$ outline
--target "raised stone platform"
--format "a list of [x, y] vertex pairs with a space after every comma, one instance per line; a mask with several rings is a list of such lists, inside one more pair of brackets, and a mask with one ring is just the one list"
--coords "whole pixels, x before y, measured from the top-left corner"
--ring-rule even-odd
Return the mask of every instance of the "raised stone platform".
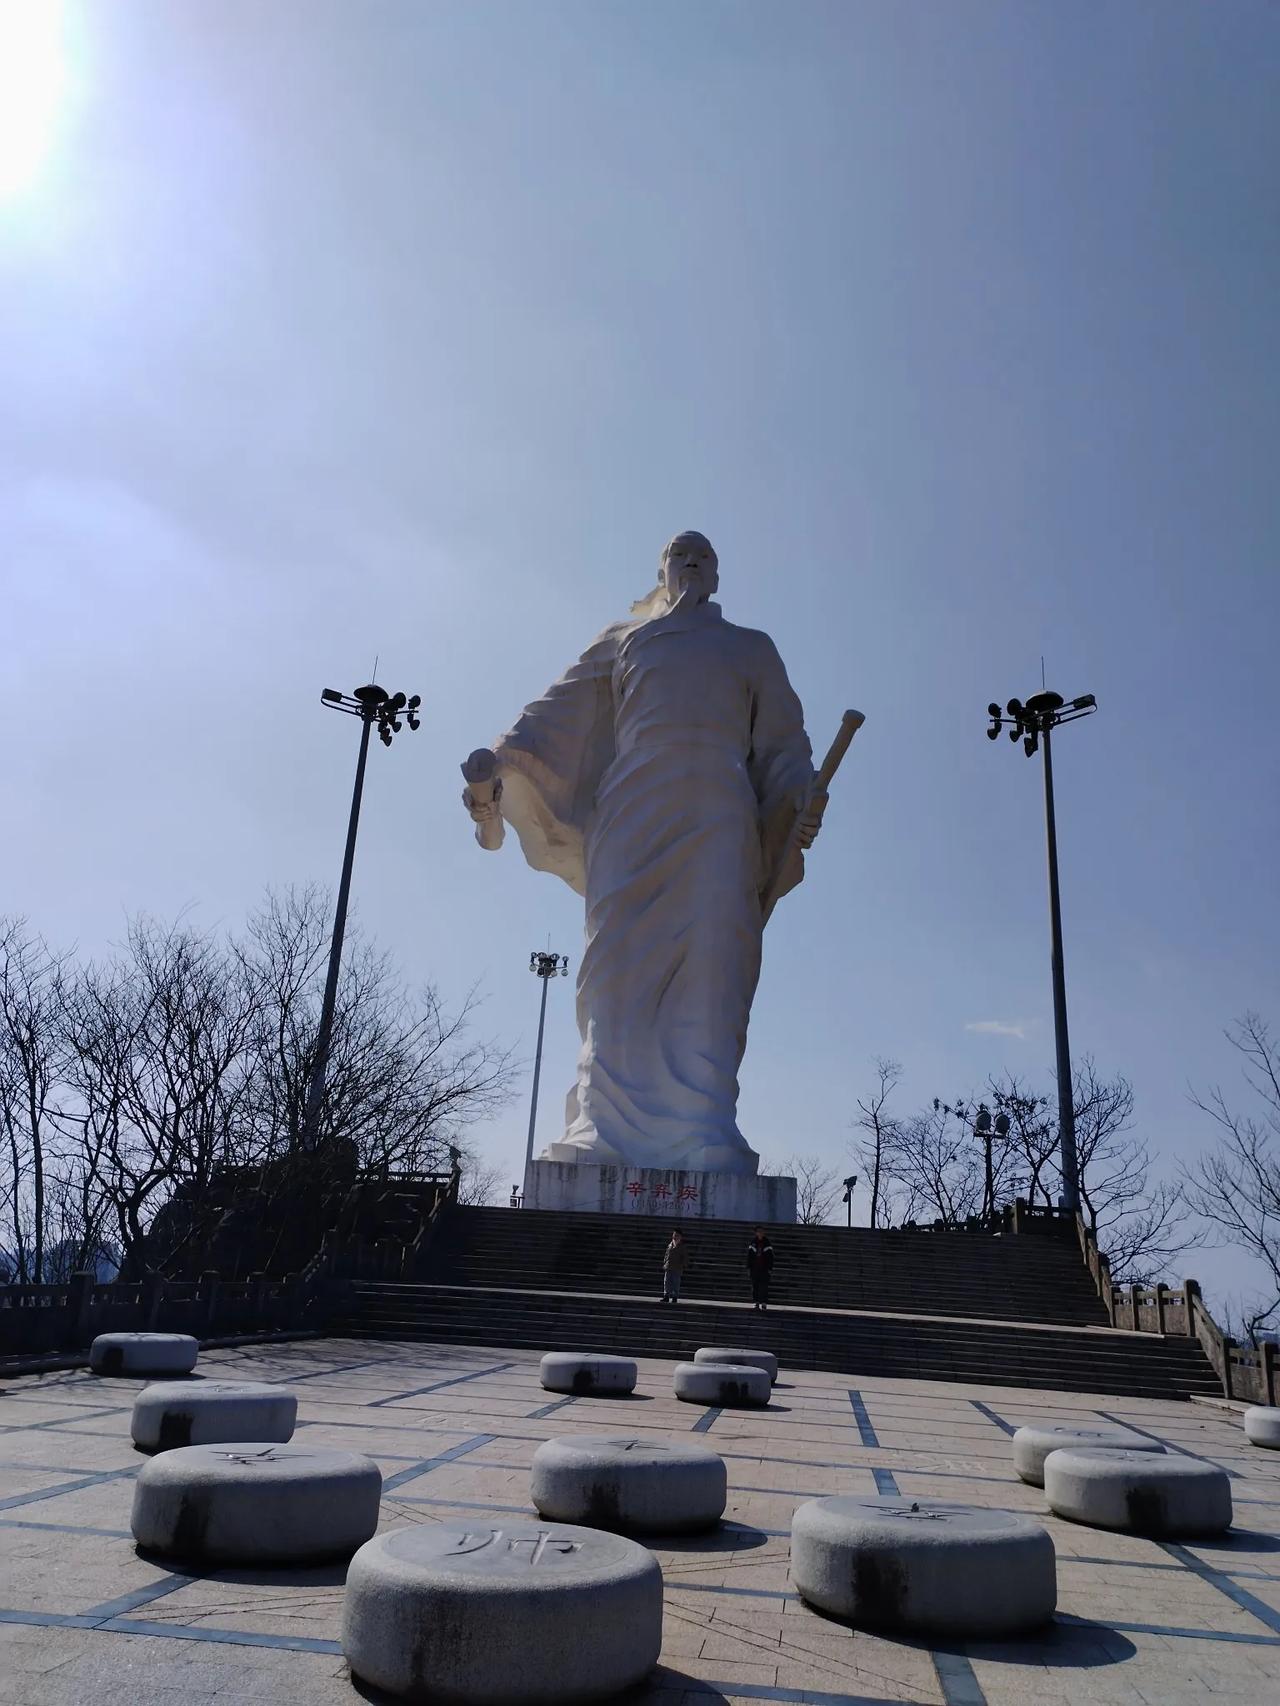
[[598, 1165], [580, 1161], [535, 1159], [527, 1166], [524, 1185], [524, 1208], [531, 1209], [610, 1213], [696, 1220], [735, 1220], [772, 1226], [796, 1223], [796, 1181], [788, 1177]]
[[[700, 1536], [649, 1539], [666, 1577], [666, 1643], [659, 1670], [635, 1706], [714, 1706], [715, 1701], [977, 1702], [1007, 1706], [1276, 1706], [1275, 1562], [1280, 1559], [1280, 1452], [1251, 1447], [1234, 1412], [1179, 1400], [1112, 1399], [1097, 1391], [992, 1390], [951, 1370], [938, 1382], [892, 1374], [822, 1372], [799, 1356], [783, 1358], [793, 1390], [767, 1409], [723, 1412], [704, 1432], [690, 1429], [699, 1414], [671, 1394], [671, 1351], [640, 1353], [637, 1398], [608, 1406], [577, 1402], [530, 1421], [547, 1404], [536, 1347], [312, 1339], [202, 1350], [200, 1368], [213, 1379], [288, 1382], [299, 1392], [300, 1442], [334, 1440], [385, 1465], [387, 1527], [437, 1519], [479, 1534], [538, 1521], [521, 1468], [546, 1436], [576, 1430], [707, 1443], [729, 1463], [727, 1523]], [[269, 1706], [366, 1706], [342, 1665], [343, 1566], [183, 1572], [180, 1564], [139, 1554], [129, 1531], [133, 1482], [142, 1464], [130, 1441], [130, 1392], [112, 1394], [85, 1370], [0, 1378], [6, 1510], [0, 1513], [0, 1698], [19, 1706], [215, 1706]], [[1041, 1520], [1059, 1545], [1059, 1620], [1014, 1649], [974, 1640], [957, 1656], [941, 1642], [857, 1634], [793, 1598], [788, 1533], [794, 1508], [821, 1491], [889, 1487], [891, 1474], [904, 1497], [928, 1505], [935, 1494], [995, 1510], [1013, 1504]], [[1013, 1473], [1007, 1428], [1048, 1416], [1098, 1426], [1101, 1412], [1231, 1468], [1240, 1533], [1206, 1550], [1062, 1524]], [[682, 1350], [729, 1337], [722, 1311], [718, 1330], [688, 1336]], [[684, 1328], [678, 1310], [652, 1316]]]

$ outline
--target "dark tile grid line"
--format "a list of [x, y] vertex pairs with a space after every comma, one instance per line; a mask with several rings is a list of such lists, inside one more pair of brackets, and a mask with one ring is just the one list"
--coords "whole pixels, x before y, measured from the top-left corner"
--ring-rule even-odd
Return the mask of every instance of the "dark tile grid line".
[[528, 1413], [524, 1419], [541, 1419], [577, 1402], [576, 1397], [569, 1396], [546, 1404], [540, 1408]]
[[[59, 1429], [68, 1426], [73, 1422], [129, 1413], [130, 1405], [88, 1411], [78, 1416], [54, 1418], [43, 1422], [6, 1424], [0, 1428], [0, 1433], [9, 1434], [19, 1432]], [[23, 1401], [21, 1394], [6, 1394], [13, 1401]], [[116, 1434], [108, 1435], [104, 1433], [88, 1436], [119, 1438]]]
[[1223, 1472], [1233, 1479], [1240, 1479], [1238, 1472], [1217, 1464], [1215, 1460], [1207, 1458], [1177, 1444], [1162, 1436], [1156, 1435], [1137, 1425], [1123, 1420], [1112, 1413], [1096, 1409], [1094, 1413], [1114, 1425], [1162, 1445], [1164, 1449], [1200, 1462], [1212, 1463], [1214, 1467], [1223, 1467]]
[[[801, 1467], [817, 1470], [835, 1470], [864, 1468], [869, 1466], [850, 1460], [800, 1459], [753, 1452], [736, 1452], [726, 1448], [730, 1435], [720, 1447], [720, 1455], [728, 1460]], [[972, 1471], [944, 1470], [918, 1464], [898, 1464], [897, 1472], [931, 1477], [985, 1482], [1007, 1486], [1009, 1477], [985, 1475]], [[358, 1422], [331, 1422], [309, 1418], [298, 1421], [298, 1428], [319, 1426], [364, 1431], [371, 1429], [375, 1424]], [[396, 1427], [386, 1423], [379, 1431], [409, 1432], [419, 1436], [435, 1434], [447, 1436], [463, 1431], [461, 1426], [448, 1428]], [[492, 1435], [494, 1440], [541, 1444], [546, 1436], [503, 1432]], [[387, 1462], [418, 1463], [424, 1461], [416, 1455], [392, 1453], [379, 1449], [375, 1455]], [[85, 1433], [82, 1437], [118, 1440], [118, 1434], [102, 1432]], [[504, 1464], [485, 1467], [528, 1468], [522, 1464]], [[673, 1431], [670, 1426], [654, 1423], [655, 1431]], [[791, 1490], [759, 1488], [762, 1492]], [[906, 1453], [910, 1447], [891, 1448]], [[629, 1418], [632, 1426], [641, 1425]], [[67, 1465], [67, 1472], [76, 1472]], [[48, 1428], [54, 1424], [39, 1424]], [[461, 1423], [468, 1418], [458, 1417]]]
[[1187, 1547], [1171, 1542], [1160, 1542], [1161, 1549], [1176, 1561], [1215, 1589], [1238, 1607], [1256, 1618], [1274, 1634], [1280, 1635], [1280, 1613], [1245, 1589], [1239, 1586], [1226, 1574], [1197, 1557]]
[[988, 1419], [1001, 1429], [1006, 1435], [1011, 1436], [1016, 1432], [1016, 1428], [981, 1401], [970, 1399], [969, 1403]]
[[490, 1375], [502, 1372], [517, 1365], [507, 1362], [448, 1378], [416, 1389], [394, 1394], [371, 1402], [364, 1407], [371, 1408], [383, 1407], [410, 1398], [425, 1395], [463, 1384]]
[[[319, 1638], [293, 1637], [209, 1627], [194, 1628], [168, 1623], [150, 1623], [125, 1617], [98, 1620], [92, 1616], [0, 1609], [0, 1623], [42, 1627], [75, 1627], [226, 1644], [270, 1647], [285, 1650], [340, 1653], [340, 1643]], [[1121, 1621], [1098, 1625], [1093, 1620], [1059, 1612], [1056, 1620], [1071, 1626], [1231, 1644], [1280, 1649], [1280, 1636]], [[667, 1584], [669, 1594], [699, 1593], [799, 1603], [799, 1595], [789, 1591], [684, 1582]], [[744, 1695], [744, 1684], [733, 1683], [731, 1693]], [[813, 1698], [801, 1693], [800, 1699]]]
[[963, 1651], [955, 1648], [932, 1650], [930, 1655], [946, 1706], [987, 1706], [986, 1696], [980, 1686], [969, 1659]]
[[85, 1615], [97, 1619], [107, 1620], [130, 1612], [191, 1584], [200, 1578], [174, 1572], [158, 1581], [91, 1608]]
[[859, 1391], [850, 1389], [847, 1395], [854, 1414], [861, 1444], [870, 1448], [878, 1448], [880, 1444], [865, 1403]]
[[13, 1496], [0, 1501], [0, 1511], [17, 1508], [74, 1492], [109, 1481], [133, 1476], [137, 1474], [141, 1465], [130, 1468], [98, 1472], [41, 1490]]
[[[317, 1638], [280, 1636], [204, 1627], [198, 1628], [119, 1617], [99, 1621], [90, 1616], [65, 1616], [57, 1614], [0, 1610], [0, 1622], [38, 1627], [73, 1627], [175, 1640], [238, 1645], [341, 1656], [340, 1642]], [[668, 1671], [659, 1673], [656, 1680], [677, 1675], [685, 1695], [705, 1694], [716, 1700], [730, 1693], [739, 1698], [775, 1702], [782, 1706], [901, 1706], [885, 1697], [826, 1692], [753, 1683], [707, 1681]], [[746, 1594], [758, 1590], [735, 1590]]]
[[436, 1456], [422, 1461], [384, 1480], [383, 1493], [391, 1491], [433, 1470], [443, 1464], [454, 1461], [493, 1441], [496, 1436], [489, 1434], [479, 1434]]
[[128, 1531], [67, 1524], [46, 1523], [35, 1521], [5, 1518], [0, 1518], [0, 1528], [10, 1528], [81, 1536], [100, 1537], [125, 1540], [132, 1540], [132, 1534]]
[[701, 1417], [693, 1423], [691, 1431], [708, 1432], [718, 1418], [723, 1412], [723, 1407], [712, 1407], [707, 1409]]
[[[76, 1524], [50, 1523], [12, 1518], [0, 1518], [0, 1528], [6, 1528], [131, 1541], [133, 1537], [129, 1531]], [[1181, 1574], [1186, 1566], [1179, 1562], [1161, 1563], [1148, 1559], [1121, 1559], [1059, 1553], [1058, 1566], [1087, 1566], [1111, 1569], [1134, 1569]], [[474, 1509], [513, 1515], [532, 1515], [532, 1507], [474, 1500], [463, 1501], [404, 1494], [395, 1502], [442, 1508]], [[823, 1492], [759, 1487], [730, 1483], [728, 1491], [786, 1496], [798, 1500], [826, 1496]], [[1235, 1568], [1218, 1572], [1224, 1577], [1236, 1581], [1280, 1582], [1280, 1575], [1244, 1568]], [[789, 1536], [789, 1530], [761, 1529], [753, 1524], [736, 1524], [731, 1521], [723, 1526], [732, 1530], [753, 1531], [780, 1538]]]

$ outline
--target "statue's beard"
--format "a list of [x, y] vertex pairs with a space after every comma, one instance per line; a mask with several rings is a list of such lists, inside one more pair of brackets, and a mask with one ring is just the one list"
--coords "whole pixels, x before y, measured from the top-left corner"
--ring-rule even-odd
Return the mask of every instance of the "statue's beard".
[[670, 612], [685, 612], [706, 601], [710, 594], [699, 579], [695, 578], [667, 590], [668, 608]]

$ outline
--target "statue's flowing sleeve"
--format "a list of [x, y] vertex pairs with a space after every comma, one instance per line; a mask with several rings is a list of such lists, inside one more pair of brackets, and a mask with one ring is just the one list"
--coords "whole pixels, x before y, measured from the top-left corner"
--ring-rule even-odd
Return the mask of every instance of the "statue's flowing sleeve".
[[752, 742], [748, 770], [760, 807], [763, 882], [762, 897], [769, 889], [776, 869], [783, 866], [777, 898], [797, 887], [804, 877], [804, 857], [798, 846], [787, 846], [797, 810], [807, 801], [815, 780], [811, 745], [805, 730], [802, 705], [790, 683], [784, 665], [772, 641], [762, 634], [753, 677]]
[[513, 727], [494, 746], [502, 788], [500, 807], [504, 819], [514, 828], [529, 866], [558, 875], [579, 894], [585, 893], [584, 835], [602, 776], [614, 756], [613, 668], [619, 641], [632, 624], [620, 623], [606, 630], [576, 663], [537, 700], [527, 706]]

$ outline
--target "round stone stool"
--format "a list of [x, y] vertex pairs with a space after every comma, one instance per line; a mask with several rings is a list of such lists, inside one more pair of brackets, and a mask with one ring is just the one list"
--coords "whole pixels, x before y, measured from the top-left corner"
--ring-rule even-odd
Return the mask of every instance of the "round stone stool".
[[1218, 1466], [1187, 1458], [1125, 1451], [1100, 1451], [1067, 1448], [1050, 1453], [1044, 1464], [1044, 1487], [1050, 1509], [1057, 1515], [1091, 1527], [1124, 1530], [1156, 1539], [1218, 1533], [1230, 1526], [1233, 1513], [1230, 1479]]
[[1160, 1443], [1118, 1427], [1095, 1427], [1043, 1423], [1019, 1427], [1013, 1435], [1013, 1455], [1016, 1472], [1025, 1483], [1039, 1487], [1044, 1485], [1043, 1464], [1050, 1452], [1060, 1449], [1083, 1448], [1102, 1450], [1134, 1450], [1162, 1454], [1164, 1449]]
[[542, 1357], [540, 1365], [540, 1382], [544, 1389], [577, 1395], [628, 1394], [634, 1390], [638, 1374], [636, 1361], [616, 1356], [561, 1352], [549, 1352]]
[[768, 1404], [771, 1393], [771, 1383], [768, 1375], [762, 1368], [705, 1362], [677, 1363], [674, 1372], [674, 1389], [676, 1397], [688, 1402], [712, 1406], [763, 1406]]
[[197, 1339], [187, 1335], [163, 1333], [121, 1332], [98, 1335], [91, 1343], [89, 1365], [92, 1372], [105, 1375], [156, 1375], [189, 1373], [195, 1366], [199, 1348]]
[[1037, 1627], [1052, 1617], [1056, 1603], [1056, 1567], [1053, 1543], [1044, 1528], [1024, 1515], [926, 1499], [886, 1498], [868, 1501], [853, 1495], [810, 1500], [794, 1512], [791, 1537], [792, 1577], [802, 1598], [819, 1609], [856, 1624], [888, 1630], [969, 1637], [1002, 1636]]
[[696, 1351], [694, 1361], [699, 1364], [709, 1363], [736, 1366], [756, 1367], [764, 1370], [769, 1376], [771, 1383], [776, 1383], [778, 1368], [777, 1357], [768, 1351], [722, 1347], [704, 1347]]
[[605, 1698], [639, 1683], [657, 1663], [662, 1639], [662, 1575], [654, 1555], [634, 1541], [587, 1528], [502, 1518], [500, 1527], [478, 1517], [472, 1529], [453, 1521], [382, 1533], [355, 1553], [346, 1578], [341, 1645], [354, 1676], [401, 1699], [468, 1706], [550, 1706]]
[[644, 1534], [693, 1532], [715, 1526], [723, 1515], [728, 1491], [725, 1463], [713, 1450], [683, 1441], [588, 1436], [551, 1439], [538, 1447], [532, 1459], [531, 1495], [534, 1506], [544, 1518], [615, 1531]]
[[131, 1524], [138, 1545], [158, 1553], [201, 1563], [299, 1563], [349, 1555], [377, 1530], [382, 1474], [369, 1458], [354, 1453], [295, 1445], [235, 1442], [220, 1446], [198, 1445], [164, 1452], [143, 1466], [135, 1486]]
[[1245, 1410], [1243, 1418], [1244, 1431], [1250, 1443], [1265, 1448], [1280, 1449], [1280, 1408], [1273, 1407], [1253, 1406]]
[[292, 1436], [296, 1422], [297, 1394], [279, 1386], [262, 1383], [205, 1380], [198, 1382], [153, 1383], [143, 1388], [134, 1400], [131, 1428], [133, 1442], [144, 1451], [159, 1452], [181, 1447], [234, 1441], [287, 1442]]

